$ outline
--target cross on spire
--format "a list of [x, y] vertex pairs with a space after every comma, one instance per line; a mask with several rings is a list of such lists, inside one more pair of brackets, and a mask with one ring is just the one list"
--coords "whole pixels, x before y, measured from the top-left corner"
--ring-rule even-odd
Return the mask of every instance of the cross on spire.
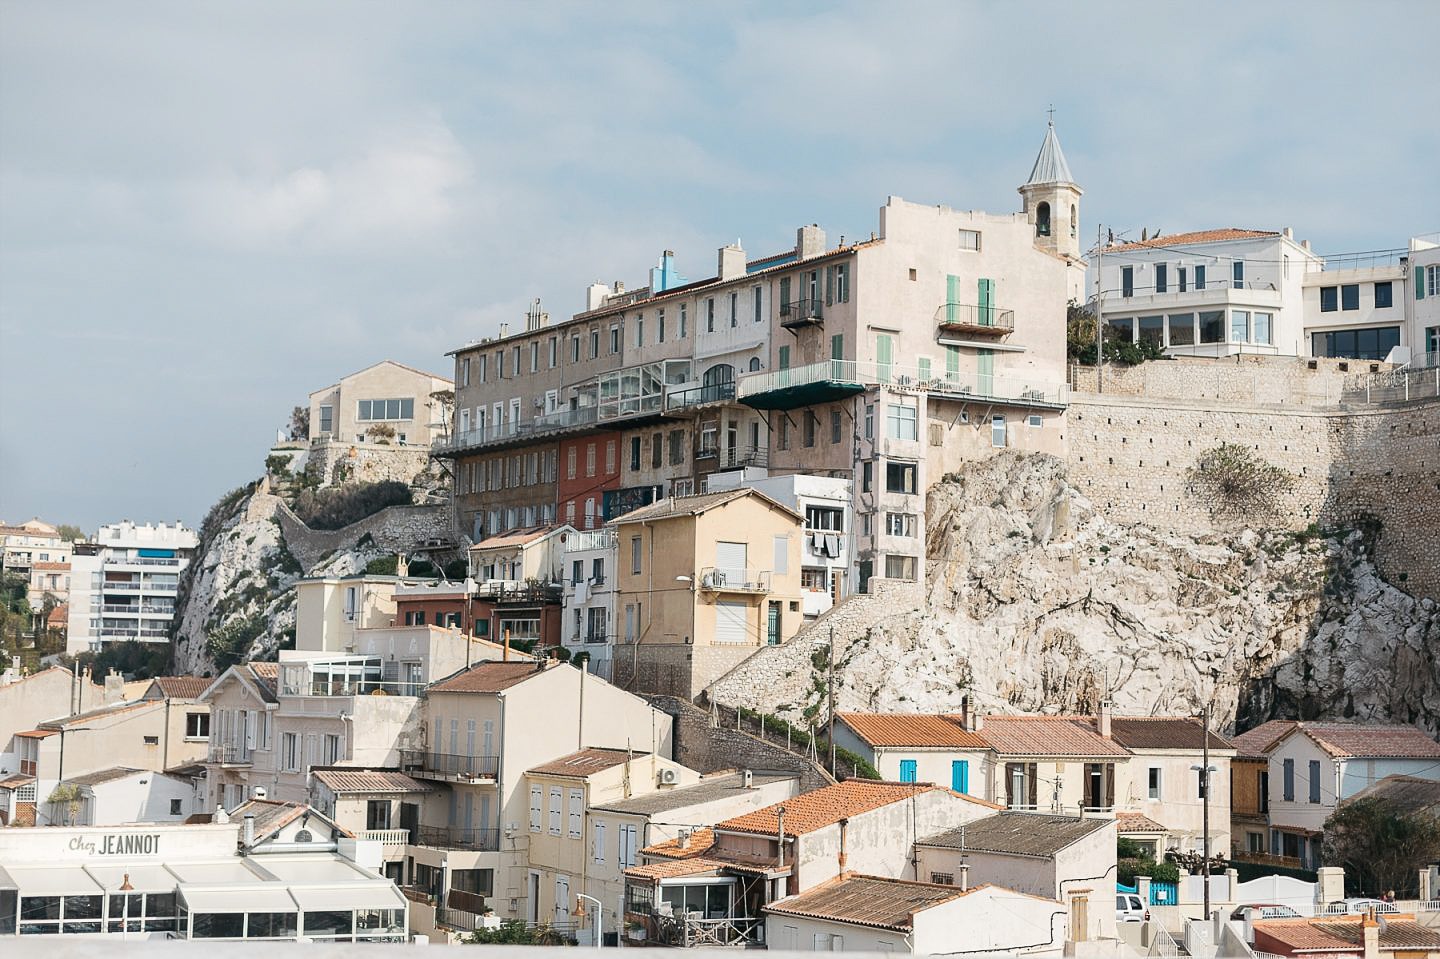
[[1052, 103], [1047, 111], [1049, 126], [1053, 127], [1053, 117], [1055, 110]]

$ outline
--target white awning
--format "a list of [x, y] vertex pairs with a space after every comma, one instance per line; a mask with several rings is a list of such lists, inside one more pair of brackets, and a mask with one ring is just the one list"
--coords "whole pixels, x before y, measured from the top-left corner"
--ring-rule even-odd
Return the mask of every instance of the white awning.
[[288, 888], [280, 883], [256, 882], [250, 884], [220, 888], [194, 888], [181, 885], [179, 891], [182, 900], [191, 912], [211, 913], [272, 912], [295, 912], [297, 908]]
[[96, 895], [106, 891], [80, 866], [57, 867], [27, 867], [7, 866], [6, 870], [21, 896]]
[[125, 866], [86, 866], [82, 868], [109, 892], [117, 894], [127, 878], [135, 893], [174, 893], [177, 883], [176, 877], [162, 866], [150, 864], [136, 864]]
[[405, 907], [405, 900], [393, 883], [376, 883], [352, 883], [345, 886], [319, 887], [291, 886], [291, 892], [304, 912], [347, 911], [359, 909], [397, 909]]

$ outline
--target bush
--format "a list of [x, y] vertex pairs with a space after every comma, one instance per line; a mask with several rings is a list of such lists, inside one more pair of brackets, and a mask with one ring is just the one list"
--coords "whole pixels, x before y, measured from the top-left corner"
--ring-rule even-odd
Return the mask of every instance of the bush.
[[1240, 444], [1224, 443], [1201, 454], [1194, 465], [1186, 470], [1186, 479], [1192, 493], [1206, 505], [1213, 516], [1242, 519], [1261, 520], [1282, 514], [1288, 505], [1286, 494], [1295, 484], [1295, 477], [1286, 471], [1263, 460], [1249, 448]]
[[1152, 881], [1172, 883], [1179, 881], [1179, 868], [1172, 863], [1158, 862], [1148, 858], [1126, 858], [1117, 861], [1118, 881], [1124, 885], [1134, 885], [1137, 876], [1148, 876]]
[[544, 924], [530, 927], [522, 920], [508, 919], [502, 921], [496, 929], [476, 929], [462, 940], [467, 944], [542, 945], [564, 945], [571, 941], [551, 926]]
[[391, 506], [410, 505], [412, 501], [411, 490], [404, 484], [392, 480], [355, 486], [334, 487], [318, 490], [305, 489], [300, 492], [293, 507], [295, 513], [309, 528], [319, 530], [338, 530]]
[[291, 457], [283, 454], [272, 454], [266, 458], [265, 465], [268, 473], [280, 478], [287, 478], [291, 472], [290, 467]]
[[169, 666], [170, 652], [168, 644], [144, 643], [134, 640], [128, 640], [123, 642], [105, 644], [99, 653], [80, 653], [75, 657], [78, 662], [91, 664], [95, 677], [102, 677], [113, 671], [121, 674], [132, 680], [147, 679], [166, 674]]
[[208, 644], [218, 669], [222, 671], [242, 661], [252, 645], [264, 632], [266, 621], [263, 615], [258, 613], [248, 617], [233, 620], [210, 634]]

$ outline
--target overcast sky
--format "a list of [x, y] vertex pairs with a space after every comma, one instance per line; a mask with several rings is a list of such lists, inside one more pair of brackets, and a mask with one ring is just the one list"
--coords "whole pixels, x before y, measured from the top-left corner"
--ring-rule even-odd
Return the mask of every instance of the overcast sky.
[[739, 237], [752, 256], [791, 247], [797, 225], [818, 221], [833, 239], [869, 235], [887, 195], [996, 212], [1013, 210], [1043, 137], [1048, 105], [1083, 197], [1081, 230], [1090, 237], [1098, 220], [1120, 231], [1292, 226], [1322, 253], [1402, 247], [1410, 235], [1440, 229], [1440, 126], [1435, 107], [1440, 3], [813, 3], [88, 3], [0, 1], [0, 515], [97, 526], [122, 519], [199, 521], [218, 495], [259, 475], [274, 432], [309, 392], [385, 357], [450, 375], [444, 352], [520, 319], [534, 296], [556, 317], [577, 311], [591, 281], [642, 283], [661, 249], [673, 249], [686, 276], [713, 276], [716, 248]]

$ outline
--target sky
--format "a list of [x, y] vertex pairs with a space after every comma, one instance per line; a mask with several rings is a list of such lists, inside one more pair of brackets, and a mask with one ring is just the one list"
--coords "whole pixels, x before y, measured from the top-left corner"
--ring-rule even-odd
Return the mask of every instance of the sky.
[[691, 279], [714, 275], [716, 249], [738, 238], [752, 257], [793, 247], [796, 226], [819, 222], [831, 238], [868, 236], [888, 195], [993, 212], [1016, 211], [1051, 108], [1070, 168], [1082, 187], [1082, 235], [1231, 227], [1292, 228], [1323, 254], [1393, 248], [1440, 227], [1440, 126], [1435, 116], [1440, 3], [887, 3], [232, 2], [0, 2], [0, 519], [78, 523], [199, 520], [224, 492], [259, 476], [274, 433], [310, 392], [386, 357], [449, 376], [447, 351], [520, 321], [534, 297], [556, 318], [579, 310], [590, 282], [641, 284], [664, 248]]

